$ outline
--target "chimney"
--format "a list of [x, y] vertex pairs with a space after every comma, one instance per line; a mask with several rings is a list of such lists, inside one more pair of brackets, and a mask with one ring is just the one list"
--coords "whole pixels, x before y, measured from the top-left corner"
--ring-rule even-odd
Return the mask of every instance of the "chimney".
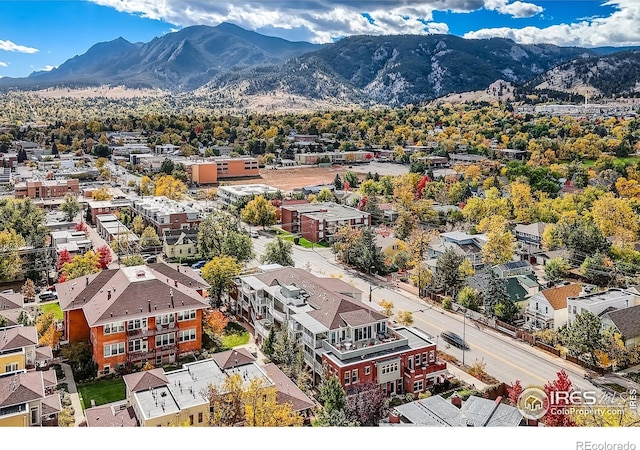
[[400, 422], [400, 414], [394, 409], [392, 409], [389, 414], [388, 421], [392, 424], [399, 424]]
[[86, 286], [88, 286], [89, 285], [89, 281], [87, 276], [86, 281]]
[[107, 295], [108, 293], [107, 298], [108, 300], [111, 299], [111, 292], [109, 289], [107, 292]]
[[451, 404], [457, 407], [457, 408], [461, 408], [462, 406], [462, 399], [458, 394], [454, 392], [451, 396], [450, 398], [451, 402]]
[[174, 287], [178, 287], [178, 283], [177, 280], [174, 280]]
[[128, 310], [129, 309], [125, 310], [125, 315], [128, 315]]
[[150, 313], [151, 311], [151, 309], [150, 300], [148, 300], [148, 309]]

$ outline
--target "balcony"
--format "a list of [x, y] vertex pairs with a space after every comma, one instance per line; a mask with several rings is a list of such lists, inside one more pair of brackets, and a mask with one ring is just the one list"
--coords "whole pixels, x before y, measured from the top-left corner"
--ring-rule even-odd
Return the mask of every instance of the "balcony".
[[409, 367], [405, 367], [404, 372], [406, 374], [424, 374], [426, 375], [438, 372], [445, 371], [447, 367], [446, 361], [442, 360], [437, 360], [433, 363], [431, 363], [424, 365], [419, 365], [410, 370]]
[[279, 322], [284, 323], [286, 322], [286, 314], [275, 309], [270, 309], [269, 313], [272, 315], [275, 320]]
[[371, 354], [380, 352], [389, 351], [400, 346], [408, 345], [408, 338], [402, 338], [398, 335], [394, 333], [390, 333], [381, 339], [369, 339], [352, 343], [347, 341], [332, 345], [326, 339], [321, 343], [324, 349], [333, 353], [339, 360], [345, 360], [357, 357], [366, 357]]
[[128, 339], [131, 339], [145, 337], [155, 336], [158, 332], [156, 328], [149, 328], [145, 329], [141, 329], [127, 330], [126, 333]]

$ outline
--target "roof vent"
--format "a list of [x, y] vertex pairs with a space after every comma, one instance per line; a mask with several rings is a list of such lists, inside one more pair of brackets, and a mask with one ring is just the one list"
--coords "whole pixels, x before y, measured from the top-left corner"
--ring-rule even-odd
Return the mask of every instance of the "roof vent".
[[136, 272], [136, 277], [139, 278], [143, 278], [145, 277], [145, 273], [144, 270], [140, 270]]

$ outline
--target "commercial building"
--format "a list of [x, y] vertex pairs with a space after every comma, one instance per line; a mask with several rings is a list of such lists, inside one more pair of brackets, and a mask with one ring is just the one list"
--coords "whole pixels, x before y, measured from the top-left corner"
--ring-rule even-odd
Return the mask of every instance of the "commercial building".
[[287, 231], [296, 234], [312, 242], [318, 242], [322, 240], [331, 241], [336, 232], [343, 226], [349, 226], [355, 229], [371, 226], [371, 214], [358, 209], [330, 202], [322, 203], [285, 205], [281, 206], [281, 216], [282, 228]]
[[79, 179], [63, 179], [61, 180], [29, 180], [15, 184], [15, 198], [47, 199], [54, 198], [61, 198], [69, 193], [75, 195], [79, 194]]

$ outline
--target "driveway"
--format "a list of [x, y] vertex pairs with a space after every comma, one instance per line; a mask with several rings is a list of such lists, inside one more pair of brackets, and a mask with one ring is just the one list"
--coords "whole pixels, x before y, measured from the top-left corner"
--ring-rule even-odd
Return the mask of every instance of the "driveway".
[[61, 366], [65, 374], [65, 378], [64, 382], [67, 383], [69, 393], [71, 400], [72, 406], [74, 410], [75, 426], [79, 426], [81, 422], [85, 421], [86, 419], [79, 397], [76, 384], [73, 375], [70, 365], [65, 363], [60, 363]]

